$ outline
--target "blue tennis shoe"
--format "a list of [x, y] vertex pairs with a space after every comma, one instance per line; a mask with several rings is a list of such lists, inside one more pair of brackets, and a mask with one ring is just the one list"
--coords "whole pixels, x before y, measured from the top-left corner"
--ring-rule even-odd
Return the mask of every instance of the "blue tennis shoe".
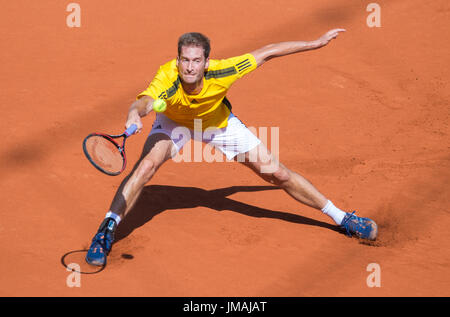
[[107, 256], [111, 250], [114, 239], [114, 232], [117, 226], [115, 221], [111, 218], [106, 218], [102, 223], [98, 231], [92, 240], [92, 242], [86, 256], [86, 263], [97, 266], [105, 266]]
[[368, 218], [364, 218], [356, 216], [354, 211], [351, 213], [347, 213], [342, 222], [340, 227], [344, 228], [349, 236], [355, 235], [361, 239], [374, 240], [376, 239], [378, 230], [377, 224], [372, 220]]

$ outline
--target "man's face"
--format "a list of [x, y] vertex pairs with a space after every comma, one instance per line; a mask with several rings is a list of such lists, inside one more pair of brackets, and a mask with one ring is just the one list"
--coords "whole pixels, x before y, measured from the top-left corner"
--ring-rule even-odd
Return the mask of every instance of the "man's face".
[[209, 65], [209, 58], [205, 59], [204, 53], [204, 49], [202, 47], [194, 46], [184, 46], [181, 48], [181, 52], [177, 59], [177, 63], [178, 71], [182, 81], [187, 84], [193, 84], [198, 82], [202, 80], [205, 72]]

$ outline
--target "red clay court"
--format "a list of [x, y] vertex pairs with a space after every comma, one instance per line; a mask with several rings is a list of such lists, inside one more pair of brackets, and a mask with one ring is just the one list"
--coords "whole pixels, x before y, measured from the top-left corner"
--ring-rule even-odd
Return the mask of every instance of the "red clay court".
[[[450, 296], [450, 213], [449, 70], [450, 42], [446, 39], [450, 23], [450, 4], [445, 0], [426, 2], [417, 0], [377, 1], [381, 9], [381, 27], [367, 27], [369, 1], [319, 0], [244, 1], [192, 1], [183, 6], [177, 1], [76, 1], [81, 7], [81, 27], [69, 28], [66, 23], [68, 1], [15, 1], [3, 2], [0, 21], [2, 91], [0, 99], [4, 136], [0, 154], [0, 190], [2, 197], [0, 230], [1, 250], [1, 296], [446, 296]], [[339, 207], [374, 219], [379, 225], [379, 240], [369, 245], [337, 232], [330, 218], [295, 201], [282, 191], [271, 187], [238, 163], [166, 163], [144, 190], [142, 197], [120, 229], [106, 268], [96, 274], [81, 274], [81, 287], [67, 287], [68, 272], [61, 262], [78, 263], [83, 270], [89, 270], [80, 251], [87, 248], [123, 176], [113, 177], [101, 174], [86, 161], [81, 146], [83, 138], [92, 132], [122, 133], [128, 109], [137, 94], [147, 87], [160, 65], [176, 57], [176, 39], [189, 30], [203, 32], [212, 40], [211, 58], [218, 59], [243, 54], [270, 43], [294, 40], [314, 40], [328, 30], [340, 27], [348, 30], [323, 49], [274, 59], [236, 83], [227, 94], [236, 115], [250, 127], [280, 127], [280, 161], [304, 176]], [[128, 173], [136, 161], [154, 118], [154, 113], [143, 119], [144, 131], [127, 141]], [[367, 287], [369, 263], [380, 265], [381, 287]]]

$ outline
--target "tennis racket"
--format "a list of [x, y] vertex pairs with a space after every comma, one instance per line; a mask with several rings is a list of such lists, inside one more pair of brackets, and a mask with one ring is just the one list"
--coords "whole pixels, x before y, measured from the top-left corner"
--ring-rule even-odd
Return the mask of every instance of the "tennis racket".
[[[108, 175], [114, 176], [118, 175], [125, 170], [127, 162], [125, 152], [125, 142], [128, 137], [135, 133], [137, 129], [137, 125], [133, 124], [123, 133], [119, 135], [112, 135], [100, 133], [92, 133], [85, 138], [83, 142], [83, 151], [90, 163], [100, 171]], [[113, 139], [123, 138], [122, 145], [121, 145]]]

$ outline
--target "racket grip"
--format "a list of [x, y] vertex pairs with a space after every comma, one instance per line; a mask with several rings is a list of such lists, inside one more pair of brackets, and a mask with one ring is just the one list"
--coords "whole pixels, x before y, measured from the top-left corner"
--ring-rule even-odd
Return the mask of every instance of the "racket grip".
[[132, 124], [125, 132], [125, 134], [127, 137], [133, 134], [137, 131], [137, 126], [136, 124]]

